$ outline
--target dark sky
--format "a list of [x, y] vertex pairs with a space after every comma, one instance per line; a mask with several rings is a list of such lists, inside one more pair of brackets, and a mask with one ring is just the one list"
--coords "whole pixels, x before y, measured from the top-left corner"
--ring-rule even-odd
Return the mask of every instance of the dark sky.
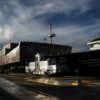
[[89, 50], [89, 47], [86, 45], [88, 41], [89, 41], [95, 38], [100, 37], [100, 0], [0, 0], [0, 45], [1, 45], [8, 42], [13, 42], [28, 41], [32, 41], [43, 42], [43, 37], [47, 38], [47, 43], [48, 41], [48, 27], [49, 23], [52, 23], [53, 27], [53, 32], [56, 33], [56, 36], [53, 41], [54, 43], [59, 44], [69, 45], [73, 47], [73, 52], [80, 52], [84, 51]]

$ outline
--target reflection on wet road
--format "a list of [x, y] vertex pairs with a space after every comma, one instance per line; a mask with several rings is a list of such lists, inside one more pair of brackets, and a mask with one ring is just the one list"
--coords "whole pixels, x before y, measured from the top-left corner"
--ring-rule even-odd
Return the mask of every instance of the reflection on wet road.
[[71, 83], [74, 81], [72, 80], [58, 79], [49, 77], [48, 78], [44, 77], [41, 78], [32, 80], [34, 79], [30, 78], [25, 78], [27, 81], [34, 82], [47, 84], [51, 85], [64, 86], [71, 86]]
[[24, 100], [52, 100], [50, 99], [54, 100], [58, 100], [58, 99], [53, 97], [47, 96], [37, 93], [27, 90], [24, 88], [20, 86], [19, 86], [16, 84], [15, 83], [3, 78], [0, 78], [0, 87], [4, 90], [15, 96], [16, 96]]

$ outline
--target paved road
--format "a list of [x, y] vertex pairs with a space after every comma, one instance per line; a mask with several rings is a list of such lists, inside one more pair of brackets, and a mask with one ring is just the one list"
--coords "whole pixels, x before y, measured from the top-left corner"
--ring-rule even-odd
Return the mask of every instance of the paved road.
[[20, 100], [20, 99], [13, 96], [9, 94], [5, 91], [0, 88], [0, 100]]
[[5, 77], [7, 78], [12, 81], [13, 81], [21, 86], [22, 86], [27, 89], [33, 91], [37, 91], [53, 96], [58, 98], [58, 100], [100, 100], [100, 84], [97, 85], [96, 83], [92, 84], [91, 84], [88, 86], [72, 87], [74, 86], [58, 86], [48, 85], [32, 82], [30, 82], [24, 79], [25, 78], [18, 77], [20, 78], [16, 77], [12, 77], [8, 76], [9, 77]]
[[[49, 100], [53, 99], [54, 100], [59, 100], [56, 98], [52, 97], [48, 95], [49, 96], [39, 93], [33, 92], [23, 87], [18, 85], [14, 82], [8, 80], [4, 78], [1, 78], [0, 76], [0, 87], [2, 91], [0, 91], [4, 94], [1, 94], [1, 99], [0, 100], [3, 100], [3, 95], [4, 97], [4, 100], [6, 99], [10, 100], [10, 97], [6, 98], [5, 97], [6, 96], [13, 96], [17, 98], [19, 98], [23, 100]], [[12, 98], [12, 100], [17, 100], [13, 98]], [[5, 92], [2, 92], [3, 91]]]

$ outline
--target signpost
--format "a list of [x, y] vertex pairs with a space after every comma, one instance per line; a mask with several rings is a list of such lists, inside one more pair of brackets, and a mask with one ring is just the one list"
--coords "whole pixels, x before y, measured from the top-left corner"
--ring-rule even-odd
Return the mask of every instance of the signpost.
[[79, 78], [79, 71], [81, 71], [77, 68], [76, 67], [77, 79], [77, 83], [79, 84], [81, 82]]

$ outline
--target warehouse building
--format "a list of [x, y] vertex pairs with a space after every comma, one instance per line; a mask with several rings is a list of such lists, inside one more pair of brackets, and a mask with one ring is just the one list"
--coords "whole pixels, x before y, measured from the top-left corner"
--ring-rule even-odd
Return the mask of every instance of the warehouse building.
[[52, 59], [58, 64], [62, 64], [67, 66], [68, 72], [66, 72], [66, 75], [70, 75], [75, 76], [77, 75], [77, 70], [80, 77], [81, 76], [89, 76], [96, 77], [100, 77], [100, 38], [96, 38], [98, 39], [95, 39], [87, 43], [88, 44], [90, 48], [89, 48], [90, 50], [89, 51], [81, 52], [67, 54], [56, 56], [51, 56], [51, 60]]
[[69, 67], [70, 73], [71, 75], [75, 75], [76, 73], [76, 69], [79, 69], [79, 74], [82, 76], [95, 76], [93, 77], [97, 76], [95, 77], [100, 77], [100, 38], [95, 38], [97, 39], [94, 39], [88, 42], [87, 44], [89, 47], [89, 51], [83, 52], [81, 52], [69, 54], [66, 56], [67, 60], [67, 63]]
[[0, 54], [0, 71], [2, 72], [7, 71], [5, 72], [15, 71], [20, 72], [24, 72], [26, 64], [27, 66], [28, 64], [28, 63], [35, 60], [35, 57], [36, 53], [39, 53], [42, 57], [43, 60], [45, 56], [55, 56], [65, 54], [67, 54], [71, 53], [71, 49], [73, 49], [69, 46], [54, 44], [43, 43], [35, 42], [21, 42], [19, 43], [10, 43], [6, 45], [1, 49]]

